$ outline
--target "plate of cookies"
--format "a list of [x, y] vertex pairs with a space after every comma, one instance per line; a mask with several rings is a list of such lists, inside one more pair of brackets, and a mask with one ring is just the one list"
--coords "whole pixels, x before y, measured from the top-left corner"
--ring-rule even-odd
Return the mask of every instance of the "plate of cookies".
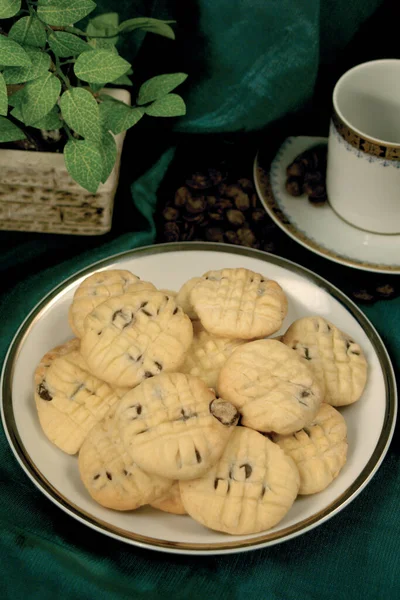
[[93, 264], [59, 285], [38, 304], [21, 325], [6, 356], [2, 376], [2, 418], [8, 441], [22, 468], [43, 494], [69, 515], [101, 533], [140, 547], [182, 554], [223, 554], [261, 548], [295, 538], [335, 516], [364, 489], [385, 457], [393, 432], [397, 408], [396, 385], [390, 358], [376, 330], [354, 303], [327, 281], [293, 262], [255, 250], [211, 243], [171, 243], [132, 250]]

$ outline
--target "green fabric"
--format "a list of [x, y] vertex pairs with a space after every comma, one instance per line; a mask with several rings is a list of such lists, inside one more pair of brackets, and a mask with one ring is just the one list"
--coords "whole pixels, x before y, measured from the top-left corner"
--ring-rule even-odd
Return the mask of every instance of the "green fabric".
[[[120, 1], [117, 6], [123, 18], [142, 15], [179, 20], [177, 42], [136, 34], [121, 43], [124, 50], [141, 61], [134, 65], [137, 82], [152, 74], [176, 70], [187, 70], [191, 76], [181, 89], [189, 105], [186, 118], [164, 122], [144, 118], [127, 136], [112, 231], [104, 236], [94, 238], [0, 232], [1, 329], [0, 354], [1, 363], [15, 331], [28, 312], [43, 295], [78, 269], [113, 253], [152, 243], [156, 232], [152, 216], [156, 206], [156, 192], [174, 154], [174, 146], [190, 134], [259, 132], [258, 143], [267, 143], [276, 148], [280, 137], [296, 132], [326, 134], [332, 85], [339, 74], [355, 61], [393, 55], [396, 21], [390, 17], [390, 0], [384, 3], [384, 10], [373, 13], [383, 2], [377, 0], [162, 0]], [[12, 600], [64, 600], [164, 599], [259, 599], [272, 600], [389, 599], [400, 597], [398, 557], [400, 552], [399, 496], [400, 492], [399, 439], [398, 432], [380, 469], [363, 493], [335, 518], [303, 536], [271, 548], [238, 555], [214, 557], [186, 557], [141, 550], [99, 535], [63, 513], [36, 489], [17, 464], [0, 429], [0, 597]], [[356, 278], [367, 283], [373, 276], [358, 273], [312, 254], [282, 234], [281, 254], [319, 273], [349, 293]], [[397, 373], [400, 367], [400, 298], [362, 308], [379, 331], [391, 355]], [[203, 144], [205, 157], [208, 152], [208, 136], [194, 136], [193, 145]], [[99, 0], [100, 11], [115, 10], [115, 2]], [[264, 136], [263, 130], [270, 125], [278, 132], [275, 138]], [[368, 26], [366, 35], [355, 34], [359, 28]], [[151, 143], [145, 152], [143, 140]]]

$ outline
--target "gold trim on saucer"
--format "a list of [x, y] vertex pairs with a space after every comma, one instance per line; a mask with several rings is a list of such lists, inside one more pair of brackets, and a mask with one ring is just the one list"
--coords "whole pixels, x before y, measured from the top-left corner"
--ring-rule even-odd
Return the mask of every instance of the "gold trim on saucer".
[[[259, 155], [257, 155], [254, 162], [254, 179], [257, 192], [264, 207], [270, 216], [281, 229], [296, 241], [305, 247], [314, 251], [318, 254], [336, 262], [351, 267], [371, 272], [386, 273], [400, 273], [400, 265], [389, 265], [382, 263], [372, 263], [365, 261], [359, 261], [337, 253], [330, 249], [319, 244], [314, 240], [309, 237], [292, 223], [289, 215], [282, 210], [274, 196], [269, 175], [269, 171], [260, 164], [259, 159]], [[318, 206], [314, 209], [318, 212]]]
[[[1, 407], [3, 424], [10, 446], [22, 468], [43, 494], [68, 514], [87, 526], [121, 541], [141, 547], [181, 554], [215, 554], [237, 552], [269, 546], [295, 537], [317, 526], [343, 509], [365, 487], [380, 465], [386, 453], [393, 433], [397, 407], [396, 383], [391, 362], [383, 343], [373, 326], [358, 307], [336, 287], [311, 271], [286, 259], [256, 250], [224, 244], [181, 242], [145, 247], [121, 253], [95, 263], [77, 273], [59, 285], [42, 299], [25, 319], [16, 334], [11, 344], [4, 363], [1, 380], [2, 400]], [[235, 539], [227, 535], [227, 541], [222, 543], [182, 543], [144, 536], [119, 528], [95, 517], [77, 506], [57, 490], [38, 469], [23, 443], [16, 424], [12, 396], [14, 369], [21, 350], [31, 330], [46, 311], [48, 307], [64, 295], [81, 278], [126, 259], [177, 251], [189, 252], [193, 251], [226, 253], [251, 257], [267, 263], [274, 264], [301, 275], [324, 290], [343, 305], [366, 332], [374, 348], [380, 363], [384, 380], [386, 393], [386, 405], [384, 421], [378, 442], [369, 461], [355, 481], [349, 486], [347, 490], [322, 510], [299, 523], [276, 532], [262, 534], [246, 539]]]
[[400, 161], [400, 144], [381, 143], [367, 136], [361, 135], [345, 123], [333, 108], [332, 121], [334, 126], [340, 136], [353, 147], [366, 154], [390, 161]]

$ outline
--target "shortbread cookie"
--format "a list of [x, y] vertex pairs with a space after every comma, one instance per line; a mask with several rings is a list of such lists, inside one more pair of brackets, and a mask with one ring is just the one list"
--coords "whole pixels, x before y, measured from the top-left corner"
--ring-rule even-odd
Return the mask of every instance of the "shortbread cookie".
[[277, 340], [258, 340], [243, 345], [234, 351], [220, 371], [218, 383], [218, 392], [225, 399], [233, 403], [239, 410], [242, 416], [242, 424], [260, 431], [290, 434], [302, 428], [314, 418], [322, 401], [322, 393], [316, 377], [305, 361], [294, 351]]
[[165, 289], [158, 290], [166, 295], [170, 296], [172, 298], [176, 299], [177, 295], [177, 292], [173, 290]]
[[158, 291], [146, 291], [110, 298], [94, 309], [86, 318], [84, 324], [85, 332], [81, 342], [81, 352], [92, 372], [115, 387], [134, 387], [144, 379], [163, 372], [177, 370], [183, 362], [193, 337], [193, 328], [190, 320], [170, 297]]
[[86, 278], [79, 286], [75, 292], [73, 300], [69, 310], [69, 323], [74, 334], [81, 338], [84, 333], [84, 329], [83, 325], [85, 317], [97, 306], [110, 297], [119, 296], [126, 293], [130, 293], [147, 289], [155, 290], [154, 285], [148, 282], [141, 281], [137, 276], [126, 270], [106, 270], [97, 272]]
[[186, 511], [183, 505], [181, 498], [179, 483], [178, 481], [175, 481], [172, 486], [165, 495], [157, 499], [150, 503], [151, 506], [159, 510], [170, 513], [180, 515], [186, 514]]
[[243, 427], [236, 427], [218, 463], [203, 476], [193, 481], [180, 481], [180, 488], [183, 505], [190, 516], [209, 528], [235, 535], [243, 535], [256, 533], [269, 529], [278, 523], [288, 512], [297, 496], [299, 485], [299, 473], [292, 459], [285, 454], [278, 446], [257, 432]]
[[116, 411], [116, 426], [126, 448], [134, 461], [147, 472], [161, 475], [176, 480], [196, 478], [207, 471], [219, 458], [239, 418], [239, 414], [232, 404], [216, 399], [215, 395], [199, 378], [179, 373], [161, 374], [145, 381], [123, 397]]
[[347, 428], [343, 416], [334, 408], [328, 404], [323, 403], [313, 421], [301, 430], [289, 436], [284, 436], [273, 434], [273, 439], [288, 455], [292, 457], [298, 468], [300, 475], [300, 483], [299, 494], [312, 494], [322, 491], [335, 479], [346, 462], [347, 451], [348, 447], [347, 440]]
[[307, 360], [311, 370], [313, 371], [324, 391], [324, 401], [334, 406], [341, 406], [351, 404], [359, 399], [365, 387], [367, 378], [367, 361], [360, 346], [349, 336], [341, 331], [334, 325], [322, 317], [315, 316], [302, 318], [294, 322], [288, 329], [283, 338], [283, 342]]
[[207, 272], [190, 292], [190, 300], [204, 327], [210, 332], [217, 335], [235, 338], [248, 339], [261, 338], [274, 333], [280, 328], [287, 311], [287, 299], [281, 287], [277, 282], [270, 280], [255, 272], [242, 268], [236, 269], [225, 269]]
[[189, 317], [193, 321], [198, 320], [198, 316], [191, 302], [190, 297], [191, 292], [196, 284], [202, 281], [202, 277], [196, 277], [187, 281], [180, 289], [176, 297], [176, 302]]
[[224, 365], [227, 359], [236, 348], [244, 344], [245, 340], [218, 337], [206, 331], [199, 321], [193, 321], [193, 328], [194, 335], [192, 344], [189, 349], [182, 367], [180, 367], [180, 372], [190, 374], [199, 377], [211, 388], [217, 389], [218, 376], [222, 366]]
[[167, 493], [173, 482], [163, 477], [147, 474], [134, 463], [117, 436], [112, 435], [113, 427], [113, 417], [114, 407], [108, 416], [91, 430], [83, 443], [79, 453], [79, 471], [82, 482], [93, 499], [103, 506], [116, 510], [133, 510], [154, 500]]
[[108, 411], [119, 399], [117, 394], [106, 383], [90, 373], [79, 351], [79, 340], [74, 339], [59, 347], [52, 350], [43, 357], [35, 372], [35, 401], [41, 426], [48, 439], [67, 454], [74, 454], [78, 451], [89, 432], [105, 415]]

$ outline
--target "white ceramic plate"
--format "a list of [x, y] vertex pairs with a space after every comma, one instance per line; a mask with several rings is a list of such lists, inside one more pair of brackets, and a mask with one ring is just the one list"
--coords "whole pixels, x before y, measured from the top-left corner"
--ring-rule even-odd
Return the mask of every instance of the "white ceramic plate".
[[285, 140], [270, 166], [263, 164], [262, 152], [257, 155], [254, 165], [254, 177], [257, 193], [265, 209], [278, 226], [296, 241], [312, 251], [335, 262], [366, 271], [400, 274], [400, 235], [384, 235], [367, 232], [353, 226], [341, 219], [333, 210], [328, 202], [321, 206], [316, 206], [309, 202], [306, 197], [293, 197], [285, 190], [286, 168], [298, 155], [313, 146], [327, 142], [327, 138], [313, 137], [290, 137]]
[[[59, 507], [85, 525], [110, 536], [135, 545], [170, 552], [190, 554], [213, 554], [235, 552], [268, 546], [289, 539], [306, 532], [339, 512], [363, 489], [376, 471], [386, 452], [392, 435], [396, 412], [396, 389], [391, 363], [382, 342], [371, 324], [356, 306], [332, 285], [305, 269], [286, 260], [257, 251], [219, 244], [186, 243], [158, 245], [123, 253], [97, 263], [61, 284], [41, 301], [22, 324], [12, 343], [5, 361], [2, 377], [2, 417], [9, 443], [22, 468], [40, 490]], [[246, 267], [279, 281], [288, 296], [289, 311], [282, 328], [282, 333], [294, 319], [313, 314], [325, 316], [345, 330], [360, 343], [366, 354], [370, 368], [367, 386], [361, 401], [342, 410], [348, 426], [349, 452], [348, 461], [340, 475], [327, 490], [311, 497], [299, 497], [288, 514], [277, 526], [265, 533], [247, 536], [231, 536], [208, 530], [187, 516], [174, 516], [146, 507], [125, 514], [98, 506], [87, 494], [79, 478], [76, 458], [63, 453], [49, 442], [40, 429], [33, 397], [33, 374], [39, 360], [48, 350], [72, 337], [66, 315], [74, 292], [82, 279], [96, 270], [114, 268], [128, 269], [159, 287], [176, 290], [188, 279], [209, 270], [224, 267]]]

